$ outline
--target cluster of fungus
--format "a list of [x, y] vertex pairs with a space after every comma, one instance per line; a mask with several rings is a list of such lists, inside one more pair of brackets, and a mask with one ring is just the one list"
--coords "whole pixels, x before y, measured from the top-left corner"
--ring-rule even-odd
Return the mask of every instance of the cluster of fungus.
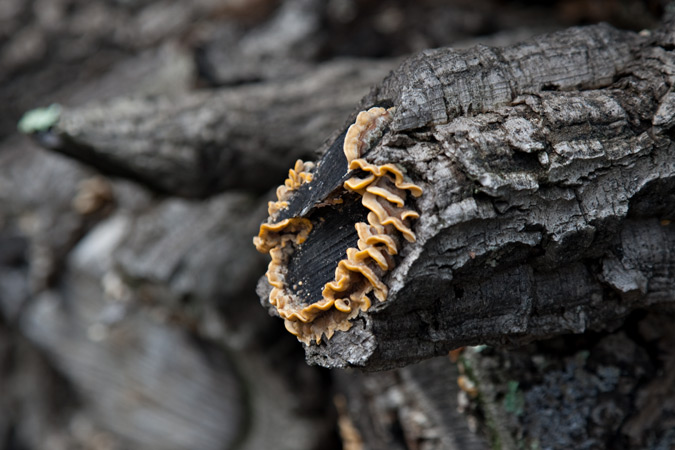
[[[337, 263], [334, 279], [324, 284], [320, 297], [307, 302], [298, 296], [300, 282], [290, 285], [289, 262], [304, 242], [312, 238], [313, 222], [310, 218], [295, 215], [288, 218], [289, 199], [305, 184], [310, 184], [306, 190], [312, 190], [314, 164], [298, 160], [284, 184], [277, 189], [277, 201], [269, 203], [267, 222], [261, 225], [259, 235], [253, 239], [257, 249], [272, 256], [266, 275], [272, 288], [269, 299], [285, 322], [286, 329], [308, 345], [313, 339], [319, 344], [323, 337], [330, 339], [337, 330], [346, 331], [351, 327], [351, 319], [371, 307], [373, 298], [381, 302], [386, 300], [388, 288], [383, 281], [383, 276], [395, 266], [394, 256], [399, 252], [402, 238], [411, 242], [416, 239], [409, 222], [419, 217], [417, 212], [406, 207], [407, 194], [417, 197], [422, 194], [422, 189], [406, 179], [403, 168], [393, 164], [373, 165], [362, 157], [382, 135], [392, 118], [393, 108], [374, 107], [359, 114], [344, 136], [343, 150], [348, 177], [339, 188], [341, 194], [357, 196], [367, 212], [366, 220], [355, 222], [354, 228], [358, 237], [355, 247], [346, 248], [346, 256]], [[333, 194], [327, 199], [322, 199], [317, 208], [334, 206], [343, 202], [342, 196]]]

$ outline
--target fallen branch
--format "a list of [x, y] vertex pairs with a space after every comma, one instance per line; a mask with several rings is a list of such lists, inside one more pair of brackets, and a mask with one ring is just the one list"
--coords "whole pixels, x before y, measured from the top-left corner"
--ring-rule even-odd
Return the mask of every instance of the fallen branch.
[[[305, 342], [308, 362], [331, 367], [361, 366], [373, 370], [397, 367], [447, 352], [449, 349], [477, 343], [520, 344], [568, 332], [613, 328], [625, 315], [636, 308], [670, 304], [675, 290], [675, 232], [669, 223], [675, 216], [675, 158], [670, 129], [675, 125], [675, 97], [670, 90], [675, 66], [669, 26], [653, 34], [624, 33], [605, 25], [574, 28], [501, 50], [479, 47], [461, 52], [450, 49], [429, 50], [405, 62], [363, 101], [362, 106], [394, 107], [380, 132], [361, 140], [365, 144], [356, 157], [365, 162], [357, 167], [393, 167], [402, 174], [402, 182], [422, 188], [421, 197], [396, 193], [405, 204], [401, 208], [420, 213], [418, 221], [390, 209], [396, 203], [390, 195], [387, 213], [372, 221], [368, 214], [376, 211], [365, 199], [365, 189], [350, 188], [345, 182], [374, 174], [372, 170], [356, 170], [342, 134], [313, 169], [308, 166], [299, 171], [306, 174], [303, 181], [291, 182], [271, 209], [257, 244], [262, 250], [275, 250], [281, 257], [272, 278], [272, 303], [292, 304], [295, 316], [278, 309], [289, 329]], [[327, 286], [340, 281], [340, 261], [353, 261], [347, 249], [375, 249], [384, 256], [386, 243], [369, 240], [353, 225], [382, 226], [395, 245], [384, 266], [373, 255], [361, 257], [368, 269], [353, 268], [338, 300], [327, 306]], [[399, 214], [402, 226], [392, 225], [389, 218]], [[266, 299], [270, 289], [260, 285], [259, 292]]]
[[392, 61], [375, 62], [343, 60], [329, 64], [290, 79], [270, 81], [253, 86], [240, 86], [211, 91], [168, 96], [123, 98], [76, 108], [64, 108], [44, 129], [30, 130], [43, 146], [74, 158], [107, 174], [134, 180], [152, 189], [166, 194], [187, 197], [206, 197], [230, 189], [243, 189], [263, 192], [269, 189], [270, 181], [281, 178], [285, 170], [296, 158], [311, 155], [344, 119], [372, 84], [383, 77], [390, 69]]

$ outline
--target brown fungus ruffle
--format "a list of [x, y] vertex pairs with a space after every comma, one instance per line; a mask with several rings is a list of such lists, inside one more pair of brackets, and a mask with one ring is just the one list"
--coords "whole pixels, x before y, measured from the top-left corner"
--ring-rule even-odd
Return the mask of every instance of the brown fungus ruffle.
[[314, 339], [318, 344], [323, 337], [330, 339], [337, 330], [347, 331], [351, 326], [350, 320], [371, 307], [371, 295], [380, 302], [386, 300], [388, 288], [383, 281], [384, 275], [394, 267], [394, 257], [400, 248], [400, 236], [411, 242], [416, 240], [409, 221], [420, 217], [417, 212], [405, 207], [408, 194], [418, 198], [422, 193], [422, 188], [405, 180], [404, 169], [392, 164], [373, 165], [360, 157], [379, 139], [391, 120], [392, 109], [376, 107], [360, 113], [355, 122], [346, 133], [343, 148], [349, 170], [358, 170], [362, 177], [350, 177], [343, 185], [345, 191], [358, 194], [364, 207], [369, 211], [366, 222], [359, 222], [354, 225], [358, 235], [357, 248], [348, 248], [344, 259], [337, 264], [334, 280], [324, 286], [321, 299], [307, 306], [296, 298], [286, 282], [288, 262], [296, 247], [307, 239], [312, 229], [312, 223], [306, 218], [291, 218], [274, 223], [279, 211], [287, 207], [291, 194], [303, 184], [311, 181], [313, 165], [298, 161], [285, 183], [277, 191], [278, 202], [270, 202], [268, 223], [262, 224], [259, 236], [253, 239], [259, 251], [270, 253], [272, 260], [268, 268], [267, 277], [272, 287], [270, 301], [285, 320], [286, 328], [307, 345]]

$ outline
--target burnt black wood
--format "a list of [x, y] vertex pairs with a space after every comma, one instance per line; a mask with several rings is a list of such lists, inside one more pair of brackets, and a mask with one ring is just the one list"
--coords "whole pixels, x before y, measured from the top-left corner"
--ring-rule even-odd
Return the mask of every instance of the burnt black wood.
[[288, 267], [287, 282], [292, 291], [306, 304], [310, 304], [322, 299], [323, 285], [335, 279], [335, 270], [339, 261], [346, 258], [346, 249], [352, 247], [356, 247], [358, 237], [354, 224], [358, 222], [365, 222], [369, 211], [360, 203], [360, 197], [356, 195], [349, 195], [341, 205], [325, 206], [318, 209], [309, 217], [312, 222], [313, 228], [307, 240], [297, 248], [291, 257]]

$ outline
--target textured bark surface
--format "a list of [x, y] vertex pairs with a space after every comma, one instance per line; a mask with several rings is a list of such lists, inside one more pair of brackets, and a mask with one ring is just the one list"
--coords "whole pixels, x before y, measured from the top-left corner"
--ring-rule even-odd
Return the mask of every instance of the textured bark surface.
[[649, 314], [639, 313], [630, 317], [623, 329], [613, 333], [569, 336], [526, 346], [511, 352], [485, 346], [469, 348], [462, 356], [460, 366], [472, 379], [481, 397], [467, 398], [467, 411], [491, 424], [489, 434], [491, 442], [506, 449], [528, 447], [565, 448], [670, 448], [675, 440], [672, 416], [674, 408], [673, 360], [671, 352], [673, 341], [672, 314]]
[[[0, 0], [0, 449], [399, 449], [413, 450], [549, 445], [550, 448], [667, 448], [672, 442], [671, 316], [634, 313], [615, 332], [585, 332], [508, 351], [502, 347], [473, 347], [454, 365], [446, 355], [387, 372], [328, 370], [306, 364], [303, 348], [260, 306], [254, 288], [266, 264], [251, 244], [267, 202], [295, 159], [319, 153], [369, 102], [389, 100], [409, 105], [408, 125], [426, 121], [425, 102], [448, 104], [447, 121], [389, 134], [373, 157], [400, 159], [436, 196], [418, 204], [438, 204], [439, 225], [418, 224], [441, 237], [436, 242], [448, 242], [458, 224], [457, 248], [435, 247], [429, 234], [420, 247], [440, 265], [422, 266], [422, 257], [407, 250], [409, 266], [391, 279], [420, 286], [419, 275], [451, 274], [465, 281], [460, 313], [482, 297], [467, 286], [481, 286], [481, 270], [494, 279], [525, 254], [532, 273], [553, 272], [551, 282], [535, 292], [562, 290], [551, 264], [558, 261], [556, 248], [570, 249], [577, 238], [589, 239], [586, 227], [580, 233], [568, 233], [575, 220], [560, 218], [560, 236], [526, 227], [527, 241], [520, 237], [518, 208], [543, 205], [560, 215], [573, 200], [544, 202], [513, 180], [546, 186], [537, 155], [545, 153], [554, 161], [553, 147], [541, 149], [538, 142], [572, 142], [584, 129], [619, 141], [640, 129], [655, 141], [668, 133], [673, 108], [655, 87], [652, 103], [626, 99], [650, 90], [654, 72], [669, 71], [672, 32], [641, 37], [599, 26], [592, 45], [579, 35], [553, 47], [572, 53], [586, 74], [564, 82], [567, 68], [559, 61], [530, 79], [508, 78], [523, 71], [508, 57], [516, 50], [532, 54], [542, 49], [517, 44], [535, 35], [581, 23], [609, 22], [618, 29], [654, 29], [663, 10], [658, 0], [507, 2], [501, 0], [374, 2], [369, 0]], [[405, 325], [432, 323], [442, 308], [405, 312], [411, 294], [398, 290], [396, 308], [361, 319], [354, 332], [336, 336], [344, 351], [353, 352], [355, 362], [371, 351], [371, 367], [398, 365], [440, 351], [453, 337], [442, 327], [437, 348], [434, 328], [419, 326], [421, 340], [403, 326], [399, 343], [389, 319]], [[590, 274], [607, 273], [601, 293], [616, 291], [626, 311], [659, 286], [651, 274], [665, 271], [667, 259], [637, 266], [639, 251], [659, 255], [660, 249], [636, 248], [634, 227], [625, 240], [634, 245], [600, 268], [589, 254], [576, 262]], [[651, 199], [671, 188], [661, 175], [628, 206], [635, 226], [661, 213], [666, 203]], [[18, 135], [16, 125], [25, 111], [59, 102], [61, 120], [29, 139]], [[377, 84], [404, 57], [424, 49], [451, 45], [458, 50], [450, 60], [438, 51], [427, 51], [414, 61], [434, 61], [432, 76], [447, 87], [395, 84], [429, 76], [429, 66], [407, 64], [384, 84]], [[607, 174], [602, 164], [611, 160], [592, 152], [567, 169], [578, 175], [573, 190]], [[612, 163], [617, 171], [622, 160], [630, 175], [660, 144], [627, 155], [619, 151]], [[628, 64], [603, 85], [593, 85], [592, 76], [604, 77], [603, 51], [620, 63], [629, 49]], [[496, 236], [506, 247], [495, 256], [496, 241], [483, 242], [483, 255], [460, 259], [465, 243]], [[473, 219], [487, 234], [474, 237], [454, 213], [480, 211], [496, 215]], [[585, 96], [594, 90], [616, 97], [627, 115], [622, 117], [607, 102], [581, 96], [574, 83], [581, 78]], [[572, 126], [554, 126], [549, 134], [545, 117], [559, 118], [561, 106], [582, 116]], [[576, 315], [548, 309], [552, 322], [579, 324]], [[570, 99], [585, 100], [573, 107], [548, 84], [553, 75]], [[501, 186], [480, 182], [480, 174], [508, 175]], [[451, 132], [454, 119], [470, 119], [466, 133]], [[571, 45], [592, 46], [593, 61], [572, 50]], [[388, 325], [376, 349], [372, 324]], [[490, 116], [471, 106], [471, 96], [480, 96]], [[545, 255], [530, 253], [537, 232], [544, 236], [534, 249], [553, 249]], [[421, 290], [424, 308], [444, 305]], [[602, 228], [609, 233], [600, 242], [609, 242], [624, 222]], [[545, 223], [546, 210], [529, 211], [538, 222]], [[453, 71], [450, 64], [467, 62], [467, 72]], [[459, 261], [465, 269], [456, 273], [446, 262]], [[477, 43], [504, 48], [468, 50]], [[499, 203], [490, 188], [514, 202]], [[493, 322], [485, 319], [482, 331], [490, 336]], [[532, 136], [522, 118], [543, 133]], [[442, 148], [439, 139], [452, 139], [455, 147]], [[503, 153], [492, 152], [511, 135]], [[663, 235], [666, 225], [646, 223]], [[458, 150], [481, 144], [481, 152]], [[580, 305], [590, 300], [578, 291]]]
[[392, 102], [397, 107], [392, 126], [365, 158], [375, 164], [394, 163], [404, 166], [411, 179], [424, 187], [425, 193], [415, 204], [422, 217], [414, 224], [418, 242], [404, 246], [398, 267], [386, 278], [390, 290], [388, 299], [357, 318], [352, 329], [318, 345], [306, 346], [308, 361], [331, 367], [359, 366], [377, 370], [407, 364], [460, 346], [481, 343], [519, 344], [564, 333], [609, 329], [636, 307], [667, 305], [673, 301], [673, 247], [675, 240], [670, 224], [675, 206], [672, 194], [675, 172], [670, 129], [673, 125], [671, 85], [675, 60], [659, 34], [639, 35], [601, 25], [567, 30], [505, 49], [438, 50], [426, 52], [406, 62], [366, 98], [365, 103]]
[[172, 97], [121, 99], [74, 110], [65, 110], [50, 130], [38, 136], [45, 146], [91, 165], [105, 173], [135, 180], [158, 192], [187, 197], [205, 197], [229, 189], [244, 189], [260, 192], [269, 188], [269, 179], [280, 179], [297, 158], [311, 158], [315, 150], [353, 110], [355, 104], [371, 86], [382, 79], [395, 62], [378, 62], [340, 61], [288, 80], [270, 82], [262, 86], [246, 86]]

